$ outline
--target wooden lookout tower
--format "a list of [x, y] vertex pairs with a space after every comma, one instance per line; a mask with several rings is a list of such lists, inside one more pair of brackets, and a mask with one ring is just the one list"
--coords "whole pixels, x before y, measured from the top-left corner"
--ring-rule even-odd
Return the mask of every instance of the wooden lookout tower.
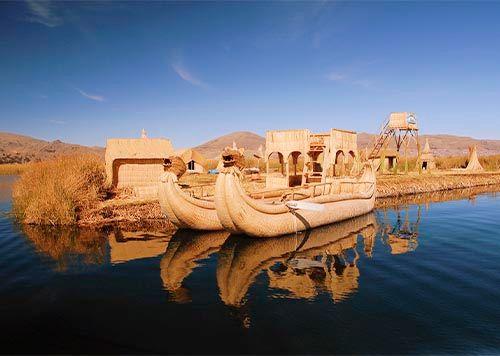
[[409, 112], [392, 112], [384, 122], [380, 130], [379, 134], [375, 139], [367, 159], [376, 160], [380, 158], [382, 151], [384, 151], [394, 138], [394, 141], [397, 154], [399, 157], [402, 146], [404, 149], [404, 154], [406, 158], [408, 148], [411, 142], [415, 142], [418, 153], [420, 149], [418, 138], [418, 132], [419, 130], [415, 113]]

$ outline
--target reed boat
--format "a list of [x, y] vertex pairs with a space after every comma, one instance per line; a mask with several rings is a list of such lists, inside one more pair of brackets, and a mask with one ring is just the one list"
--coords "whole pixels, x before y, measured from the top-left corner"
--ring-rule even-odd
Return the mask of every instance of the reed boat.
[[197, 230], [204, 230], [213, 231], [224, 229], [218, 218], [216, 210], [213, 196], [204, 196], [202, 194], [198, 197], [182, 189], [179, 184], [177, 175], [172, 172], [168, 171], [161, 175], [158, 191], [160, 204], [162, 211], [173, 224], [178, 228], [187, 228]]
[[356, 177], [335, 178], [327, 182], [308, 184], [286, 190], [281, 196], [273, 199], [255, 199], [244, 191], [239, 178], [240, 170], [229, 163], [221, 171], [216, 181], [215, 194], [215, 205], [218, 217], [223, 227], [234, 234], [244, 234], [254, 237], [275, 237], [334, 223], [365, 214], [373, 210], [375, 201], [375, 191], [376, 181], [374, 169], [370, 163], [366, 163], [361, 173]]

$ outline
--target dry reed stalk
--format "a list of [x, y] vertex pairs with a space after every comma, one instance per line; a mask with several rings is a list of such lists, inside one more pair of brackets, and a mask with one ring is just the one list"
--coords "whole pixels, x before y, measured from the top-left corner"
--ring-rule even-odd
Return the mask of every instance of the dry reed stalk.
[[0, 164], [0, 175], [19, 175], [29, 168], [31, 165], [31, 163], [15, 163], [9, 164], [11, 163], [7, 164]]
[[391, 197], [446, 190], [459, 189], [481, 186], [494, 185], [500, 184], [500, 173], [466, 174], [467, 173], [446, 174], [419, 175], [413, 174], [409, 175], [387, 176], [377, 178], [377, 197]]
[[25, 170], [18, 181], [13, 185], [13, 211], [20, 222], [30, 224], [55, 225], [66, 225], [75, 224], [82, 211], [95, 207], [98, 202], [103, 199], [106, 192], [104, 164], [98, 156], [92, 155], [76, 155], [74, 156], [62, 156], [50, 161], [35, 163]]

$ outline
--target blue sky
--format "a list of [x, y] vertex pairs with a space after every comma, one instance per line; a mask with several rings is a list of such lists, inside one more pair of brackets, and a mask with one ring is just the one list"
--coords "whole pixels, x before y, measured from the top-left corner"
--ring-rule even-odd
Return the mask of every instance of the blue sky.
[[0, 130], [25, 134], [49, 140], [56, 139], [88, 145], [105, 145], [106, 137], [136, 137], [144, 127], [151, 137], [169, 137], [177, 147], [192, 146], [235, 130], [249, 130], [263, 135], [267, 129], [305, 128], [320, 131], [335, 127], [374, 133], [390, 111], [416, 111], [423, 133], [444, 133], [500, 139], [500, 2], [151, 2], [0, 2]]

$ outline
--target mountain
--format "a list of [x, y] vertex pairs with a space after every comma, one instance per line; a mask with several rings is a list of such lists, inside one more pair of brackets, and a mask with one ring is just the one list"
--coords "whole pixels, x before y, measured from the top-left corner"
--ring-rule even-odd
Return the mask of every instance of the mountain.
[[[425, 140], [429, 139], [430, 146], [434, 154], [438, 156], [459, 156], [468, 154], [468, 147], [472, 145], [477, 145], [479, 155], [485, 155], [500, 154], [500, 140], [487, 140], [475, 139], [470, 137], [449, 135], [438, 134], [436, 135], [422, 135], [418, 137], [422, 148], [425, 144]], [[238, 145], [236, 146], [245, 148], [245, 152], [251, 154], [255, 153], [261, 144], [265, 150], [265, 138], [254, 133], [243, 131], [228, 134], [212, 140], [194, 148], [208, 158], [217, 158], [221, 151], [227, 146], [232, 146], [233, 140]], [[376, 135], [367, 133], [358, 133], [358, 148], [363, 149], [368, 146], [371, 146]], [[417, 155], [414, 142], [410, 147], [408, 153], [410, 155]], [[394, 147], [393, 143], [388, 147]]]
[[194, 148], [207, 158], [217, 158], [225, 147], [232, 147], [234, 141], [239, 149], [241, 147], [245, 148], [245, 153], [250, 155], [257, 152], [260, 145], [265, 149], [265, 138], [252, 132], [244, 131], [238, 131], [217, 138], [202, 144]]
[[46, 141], [26, 136], [4, 132], [0, 132], [0, 163], [20, 163], [34, 161], [39, 161], [51, 158], [60, 155], [74, 154], [93, 153], [104, 157], [104, 148], [98, 147], [90, 147], [73, 144], [65, 143], [59, 140], [51, 141]]
[[[419, 135], [419, 141], [423, 149], [427, 138], [431, 149], [435, 156], [462, 156], [468, 154], [468, 147], [473, 145], [477, 146], [478, 154], [483, 155], [487, 155], [500, 154], [500, 140], [491, 140], [475, 139], [470, 137], [441, 134], [434, 135]], [[358, 133], [358, 148], [364, 148], [371, 145], [377, 135], [365, 133]], [[412, 143], [409, 148], [408, 153], [410, 155], [416, 155], [415, 143]], [[394, 138], [389, 146], [390, 147], [395, 147]]]

